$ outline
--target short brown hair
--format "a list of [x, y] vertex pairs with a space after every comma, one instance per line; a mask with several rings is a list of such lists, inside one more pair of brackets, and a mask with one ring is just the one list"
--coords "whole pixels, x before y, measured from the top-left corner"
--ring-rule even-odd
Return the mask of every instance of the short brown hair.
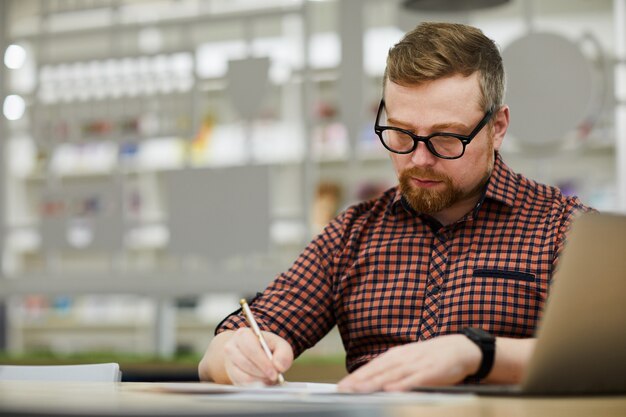
[[480, 105], [485, 111], [499, 108], [503, 102], [505, 79], [502, 58], [495, 42], [485, 36], [481, 30], [467, 25], [451, 23], [437, 23], [427, 22], [419, 25], [389, 50], [383, 84], [388, 80], [400, 85], [408, 85], [417, 84], [459, 74], [467, 76], [479, 71], [479, 81], [482, 94]]

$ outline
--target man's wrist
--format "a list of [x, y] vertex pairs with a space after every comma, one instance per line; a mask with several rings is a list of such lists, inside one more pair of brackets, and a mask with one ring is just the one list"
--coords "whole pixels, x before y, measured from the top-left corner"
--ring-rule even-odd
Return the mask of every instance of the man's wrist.
[[481, 353], [481, 358], [477, 369], [475, 373], [471, 374], [466, 378], [466, 382], [479, 382], [483, 379], [490, 373], [494, 363], [495, 357], [495, 337], [481, 328], [464, 328], [461, 333], [464, 335], [480, 349]]

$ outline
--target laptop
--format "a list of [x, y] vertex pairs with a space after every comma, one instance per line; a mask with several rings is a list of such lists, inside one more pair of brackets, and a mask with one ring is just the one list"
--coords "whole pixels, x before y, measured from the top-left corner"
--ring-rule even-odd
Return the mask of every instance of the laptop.
[[466, 385], [416, 388], [417, 391], [475, 393], [481, 395], [587, 395], [626, 394], [626, 216], [602, 213], [586, 213], [575, 220], [567, 240], [543, 315], [538, 327], [536, 345], [521, 385]]

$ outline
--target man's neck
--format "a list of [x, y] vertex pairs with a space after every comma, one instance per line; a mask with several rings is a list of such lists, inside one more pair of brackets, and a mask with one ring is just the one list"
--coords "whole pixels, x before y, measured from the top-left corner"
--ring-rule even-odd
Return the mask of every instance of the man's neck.
[[434, 218], [444, 226], [455, 223], [463, 218], [468, 213], [474, 209], [482, 197], [482, 192], [468, 197], [467, 198], [457, 202], [452, 206], [431, 215]]

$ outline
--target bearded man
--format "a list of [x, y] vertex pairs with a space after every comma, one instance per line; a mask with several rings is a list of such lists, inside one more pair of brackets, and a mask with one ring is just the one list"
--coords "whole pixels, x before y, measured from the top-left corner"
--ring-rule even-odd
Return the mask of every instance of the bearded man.
[[198, 368], [201, 379], [224, 383], [244, 384], [259, 381], [272, 385], [300, 353], [315, 344], [337, 324], [346, 352], [346, 366], [350, 374], [338, 383], [341, 391], [407, 390], [424, 385], [450, 385], [470, 380], [488, 383], [519, 383], [535, 343], [533, 337], [569, 226], [578, 213], [590, 210], [577, 199], [564, 196], [558, 189], [532, 181], [507, 167], [499, 152], [509, 124], [509, 107], [503, 103], [505, 81], [502, 59], [495, 43], [474, 27], [459, 24], [422, 23], [389, 51], [381, 100], [374, 129], [389, 153], [400, 184], [373, 200], [354, 205], [339, 215], [310, 243], [288, 271], [281, 273], [250, 305], [274, 358], [270, 360], [241, 314], [230, 315], [220, 325]]

